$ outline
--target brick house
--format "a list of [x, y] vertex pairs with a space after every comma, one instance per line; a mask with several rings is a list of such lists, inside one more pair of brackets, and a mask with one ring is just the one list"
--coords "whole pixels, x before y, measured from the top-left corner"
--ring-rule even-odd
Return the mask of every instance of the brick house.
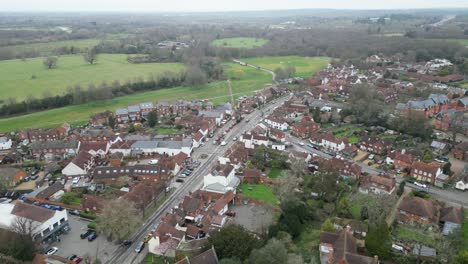
[[60, 157], [69, 156], [73, 156], [77, 154], [80, 146], [80, 142], [73, 140], [68, 141], [60, 140], [56, 140], [52, 141], [48, 141], [42, 142], [38, 141], [34, 142], [30, 145], [32, 155], [36, 158], [41, 158], [43, 157], [47, 159], [51, 159], [56, 156]]
[[156, 104], [156, 108], [158, 112], [158, 115], [163, 116], [168, 116], [172, 114], [172, 108], [170, 103], [166, 101], [161, 101], [163, 102], [159, 102]]
[[149, 113], [153, 111], [155, 108], [153, 103], [151, 102], [143, 102], [145, 103], [140, 103], [139, 108], [140, 106], [140, 112], [142, 117], [145, 118], [147, 117]]
[[278, 129], [272, 128], [271, 128], [269, 132], [269, 137], [275, 140], [280, 142], [284, 142], [286, 139], [286, 134], [282, 131]]
[[447, 131], [450, 127], [452, 125], [463, 122], [464, 116], [464, 111], [452, 109], [446, 109], [448, 110], [443, 110], [436, 115], [432, 122], [433, 127], [438, 130]]
[[114, 115], [113, 114], [111, 111], [106, 111], [104, 112], [96, 113], [90, 117], [90, 123], [93, 125], [100, 125], [107, 124], [110, 117]]
[[260, 170], [254, 169], [244, 169], [242, 176], [240, 178], [243, 183], [257, 184], [262, 183], [264, 178], [263, 174]]
[[129, 113], [127, 108], [120, 108], [116, 110], [115, 117], [117, 122], [120, 123], [124, 123], [129, 121]]
[[140, 121], [141, 119], [141, 110], [139, 105], [131, 105], [127, 107], [128, 111], [128, 114], [130, 121], [134, 122], [136, 121]]
[[411, 154], [407, 153], [403, 150], [401, 151], [395, 151], [388, 153], [386, 160], [387, 165], [388, 164], [393, 164], [395, 168], [402, 171], [411, 168], [413, 164], [413, 162], [417, 160], [417, 158]]
[[358, 165], [351, 162], [347, 160], [335, 158], [333, 158], [328, 162], [330, 162], [332, 167], [338, 169], [342, 177], [346, 179], [350, 178], [358, 181], [362, 174], [362, 170], [361, 166]]
[[368, 151], [375, 154], [383, 154], [387, 152], [387, 150], [389, 150], [391, 146], [390, 142], [376, 138], [365, 135], [366, 136], [363, 136], [360, 144], [360, 148], [363, 150]]
[[410, 173], [411, 177], [415, 178], [420, 181], [425, 182], [429, 182], [433, 184], [435, 184], [436, 180], [436, 178], [442, 174], [441, 164], [434, 162], [430, 163], [426, 163], [418, 161], [417, 161], [413, 163]]
[[396, 182], [395, 178], [392, 178], [375, 175], [369, 175], [371, 176], [367, 176], [361, 177], [359, 191], [366, 194], [370, 192], [377, 194], [392, 194], [395, 190]]
[[6, 187], [12, 187], [14, 186], [20, 181], [27, 177], [27, 173], [23, 170], [15, 168], [5, 167], [7, 168], [0, 168], [0, 181], [6, 185]]
[[359, 255], [357, 249], [358, 244], [357, 240], [353, 235], [351, 227], [347, 225], [347, 227], [337, 232], [321, 232], [320, 237], [320, 243], [319, 247], [320, 257], [320, 264], [340, 264], [344, 263], [351, 264], [379, 264], [378, 256], [371, 257]]
[[453, 156], [457, 159], [468, 162], [468, 142], [463, 142], [457, 145], [456, 145], [453, 151]]
[[320, 128], [320, 124], [314, 122], [309, 120], [307, 121], [308, 120], [304, 118], [300, 121], [302, 122], [297, 122], [291, 125], [291, 134], [298, 137], [305, 139], [310, 137], [311, 132], [316, 131]]
[[397, 220], [398, 222], [404, 224], [409, 224], [411, 225], [416, 223], [423, 224], [435, 224], [439, 222], [439, 205], [434, 201], [428, 199], [424, 199], [419, 197], [405, 197], [398, 207]]
[[455, 107], [456, 110], [468, 111], [468, 97], [465, 97], [458, 99]]

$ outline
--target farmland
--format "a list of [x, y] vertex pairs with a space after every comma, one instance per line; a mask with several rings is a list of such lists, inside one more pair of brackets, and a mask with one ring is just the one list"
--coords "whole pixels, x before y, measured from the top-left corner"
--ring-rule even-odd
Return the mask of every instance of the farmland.
[[268, 41], [267, 39], [255, 38], [244, 37], [241, 37], [237, 38], [228, 38], [220, 39], [213, 41], [213, 45], [218, 47], [237, 48], [249, 48], [260, 47], [266, 44]]
[[289, 56], [272, 56], [270, 57], [264, 57], [245, 59], [245, 61], [251, 64], [265, 68], [270, 70], [274, 70], [277, 68], [284, 68], [290, 66], [294, 66], [296, 69], [296, 76], [303, 77], [309, 77], [316, 72], [326, 67], [330, 60], [330, 58], [326, 57], [311, 57]]
[[15, 54], [33, 53], [37, 53], [43, 56], [51, 55], [55, 49], [66, 47], [73, 47], [83, 49], [95, 46], [99, 44], [101, 40], [97, 39], [84, 39], [80, 40], [75, 40], [59, 41], [38, 43], [17, 45], [10, 46], [0, 47], [0, 51], [9, 51]]
[[131, 64], [126, 61], [127, 55], [121, 54], [103, 54], [98, 56], [98, 62], [94, 65], [86, 64], [81, 55], [66, 56], [62, 56], [58, 59], [57, 68], [53, 69], [46, 69], [43, 64], [43, 58], [35, 58], [24, 61], [20, 60], [14, 60], [0, 61], [0, 67], [2, 70], [0, 73], [0, 99], [5, 100], [11, 97], [19, 101], [23, 100], [29, 96], [40, 97], [46, 92], [53, 95], [62, 94], [69, 86], [80, 85], [85, 89], [91, 82], [97, 86], [103, 82], [111, 82], [116, 80], [125, 81], [141, 77], [146, 78], [152, 74], [160, 74], [164, 72], [171, 71], [175, 72], [184, 70], [183, 64], [173, 63], [164, 63]]
[[[197, 86], [185, 87], [179, 87], [141, 93], [95, 102], [71, 106], [4, 119], [0, 119], [0, 131], [8, 131], [30, 127], [51, 127], [59, 125], [64, 122], [70, 122], [73, 124], [80, 124], [86, 122], [93, 113], [108, 110], [114, 111], [117, 107], [124, 107], [130, 104], [148, 101], [173, 101], [183, 98], [186, 100], [201, 99], [209, 99], [215, 103], [219, 103], [223, 101], [228, 101], [229, 97], [227, 93], [228, 89], [226, 83], [221, 81], [211, 83]], [[271, 76], [267, 73], [251, 68], [245, 67], [232, 63], [225, 63], [224, 67], [227, 76], [233, 79], [232, 86], [235, 97], [239, 97], [243, 95], [251, 95], [253, 91], [261, 89], [271, 82]]]

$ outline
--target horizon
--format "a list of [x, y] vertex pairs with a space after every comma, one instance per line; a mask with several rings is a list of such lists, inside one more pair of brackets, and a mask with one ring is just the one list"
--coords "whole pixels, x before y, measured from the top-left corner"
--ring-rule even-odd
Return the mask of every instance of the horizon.
[[124, 13], [199, 13], [234, 12], [260, 12], [288, 10], [344, 10], [348, 11], [359, 10], [365, 11], [392, 10], [420, 10], [449, 9], [468, 9], [468, 1], [458, 0], [449, 0], [445, 1], [437, 0], [397, 0], [389, 2], [377, 2], [370, 0], [353, 1], [337, 0], [330, 0], [325, 3], [317, 1], [297, 0], [291, 0], [287, 3], [281, 2], [270, 2], [266, 0], [258, 0], [254, 1], [244, 0], [239, 0], [235, 2], [219, 2], [215, 0], [201, 0], [197, 1], [183, 0], [178, 0], [170, 2], [161, 1], [135, 0], [131, 2], [120, 0], [115, 1], [107, 0], [94, 1], [92, 0], [84, 0], [79, 3], [73, 2], [64, 3], [59, 0], [44, 0], [39, 2], [32, 0], [20, 0], [12, 2], [4, 3], [0, 8], [0, 12], [36, 13], [53, 12], [90, 12], [94, 13], [99, 12]]

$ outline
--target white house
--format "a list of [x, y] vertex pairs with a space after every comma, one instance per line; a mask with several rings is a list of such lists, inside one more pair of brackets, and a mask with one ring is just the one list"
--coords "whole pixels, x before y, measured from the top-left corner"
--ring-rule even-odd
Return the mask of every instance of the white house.
[[220, 193], [226, 193], [230, 191], [236, 192], [235, 191], [240, 182], [239, 178], [235, 176], [235, 170], [233, 166], [229, 164], [223, 165], [219, 164], [214, 167], [211, 170], [205, 177], [204, 175], [204, 181], [203, 190]]
[[27, 224], [31, 227], [34, 239], [35, 240], [40, 242], [46, 239], [66, 226], [68, 226], [68, 216], [66, 210], [56, 211], [25, 203], [21, 201], [18, 201], [14, 204], [0, 204], [0, 228], [9, 229], [14, 225], [17, 220]]
[[332, 151], [338, 152], [344, 150], [346, 147], [346, 142], [344, 142], [344, 140], [335, 138], [331, 135], [324, 135], [322, 138], [321, 144], [320, 145], [325, 148]]
[[283, 119], [273, 115], [270, 115], [270, 116], [264, 119], [264, 121], [269, 127], [278, 129], [283, 131], [288, 130], [289, 126], [289, 124]]
[[277, 150], [284, 151], [286, 149], [286, 145], [285, 145], [281, 143], [273, 143], [271, 146], [272, 149]]
[[182, 141], [164, 140], [140, 141], [135, 142], [131, 147], [132, 149], [132, 153], [137, 154], [147, 154], [158, 153], [164, 155], [174, 156], [182, 152], [186, 154], [190, 157], [193, 147], [193, 141], [191, 137], [186, 137]]
[[465, 174], [465, 178], [464, 176], [460, 181], [456, 182], [455, 188], [463, 191], [468, 190], [468, 173], [466, 176]]
[[85, 151], [81, 151], [69, 164], [62, 169], [62, 174], [68, 176], [73, 176], [86, 175], [89, 170], [93, 167], [94, 163], [94, 156], [89, 153]]
[[12, 145], [12, 140], [6, 137], [0, 137], [0, 150], [6, 150], [11, 149]]

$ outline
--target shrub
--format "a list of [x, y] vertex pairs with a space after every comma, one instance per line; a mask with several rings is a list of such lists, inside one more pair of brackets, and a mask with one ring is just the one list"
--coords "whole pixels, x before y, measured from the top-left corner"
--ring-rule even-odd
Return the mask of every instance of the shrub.
[[94, 220], [98, 217], [94, 214], [85, 212], [80, 212], [80, 217], [88, 219]]

